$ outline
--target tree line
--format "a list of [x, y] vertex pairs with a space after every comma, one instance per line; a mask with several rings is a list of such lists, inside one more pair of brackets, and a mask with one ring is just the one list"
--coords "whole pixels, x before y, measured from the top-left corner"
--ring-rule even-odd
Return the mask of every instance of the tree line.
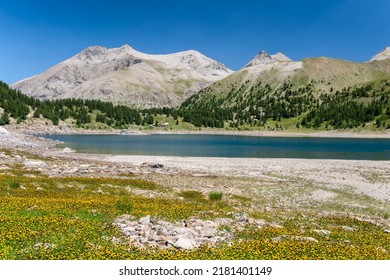
[[258, 127], [264, 127], [271, 121], [278, 123], [283, 119], [296, 118], [296, 127], [345, 129], [364, 126], [369, 122], [374, 122], [377, 127], [390, 128], [390, 81], [384, 81], [376, 84], [372, 83], [357, 87], [348, 87], [334, 93], [332, 89], [319, 95], [315, 93], [313, 84], [309, 83], [297, 88], [293, 84], [286, 82], [276, 88], [260, 82], [250, 86], [248, 82], [240, 86], [232, 85], [230, 90], [224, 95], [211, 94], [210, 88], [206, 88], [199, 93], [186, 100], [180, 107], [174, 108], [163, 107], [159, 108], [139, 109], [97, 100], [68, 99], [50, 100], [42, 101], [10, 88], [7, 84], [0, 82], [0, 106], [4, 112], [0, 116], [0, 125], [8, 124], [11, 117], [19, 123], [25, 120], [30, 113], [35, 118], [44, 118], [52, 121], [55, 126], [62, 120], [72, 119], [78, 127], [95, 122], [101, 123], [114, 128], [126, 128], [132, 125], [143, 126], [157, 124], [156, 117], [162, 115], [173, 118], [177, 123], [182, 122], [190, 123], [197, 127], [226, 128], [239, 128], [243, 126]]

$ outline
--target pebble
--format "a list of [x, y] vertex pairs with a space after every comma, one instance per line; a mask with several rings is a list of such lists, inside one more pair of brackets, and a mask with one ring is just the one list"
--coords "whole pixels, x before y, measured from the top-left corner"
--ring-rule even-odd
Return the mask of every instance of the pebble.
[[51, 249], [55, 249], [57, 246], [56, 244], [50, 243], [37, 243], [32, 247], [35, 249], [42, 249], [40, 248], [47, 250]]
[[331, 231], [322, 229], [320, 230], [312, 230], [315, 232], [319, 234], [320, 235], [327, 235], [331, 234]]

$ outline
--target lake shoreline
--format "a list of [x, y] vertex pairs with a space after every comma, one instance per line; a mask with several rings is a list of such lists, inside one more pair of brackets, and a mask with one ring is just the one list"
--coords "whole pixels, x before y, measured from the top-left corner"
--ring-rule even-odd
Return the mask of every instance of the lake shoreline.
[[337, 130], [308, 132], [306, 131], [274, 131], [252, 130], [243, 131], [233, 130], [201, 129], [203, 130], [182, 130], [160, 129], [152, 129], [148, 130], [136, 129], [129, 129], [121, 130], [117, 129], [103, 130], [95, 130], [79, 128], [75, 128], [68, 125], [60, 126], [37, 124], [28, 125], [24, 124], [5, 125], [4, 127], [11, 132], [34, 135], [55, 134], [62, 134], [66, 135], [75, 134], [102, 135], [141, 135], [164, 134], [189, 134], [212, 135], [229, 135], [246, 136], [269, 137], [290, 137], [337, 138], [377, 138], [390, 139], [390, 130], [380, 131], [341, 131]]
[[157, 156], [122, 155], [73, 153], [65, 156], [72, 159], [89, 160], [109, 163], [130, 165], [138, 168], [158, 166], [158, 168], [152, 168], [149, 172], [164, 175], [173, 176], [184, 173], [194, 178], [212, 178], [217, 177], [259, 179], [276, 180], [282, 182], [286, 178], [292, 178], [304, 182], [311, 182], [323, 188], [337, 192], [342, 191], [354, 192], [384, 201], [390, 201], [390, 177], [386, 174], [390, 174], [390, 161], [350, 160], [328, 159], [273, 158], [237, 158], [203, 157]]
[[279, 136], [269, 137], [210, 134], [168, 134], [136, 135], [85, 135], [81, 134], [67, 135], [41, 135], [43, 137], [57, 141], [62, 144], [58, 147], [68, 147], [80, 153], [100, 154], [160, 156], [191, 157], [197, 157], [206, 158], [210, 157], [227, 158], [287, 158], [320, 159], [365, 160], [390, 160], [390, 140], [381, 138], [350, 138], [308, 137], [283, 137]]
[[[390, 201], [390, 161], [316, 159], [272, 158], [240, 158], [153, 156], [141, 156], [73, 153], [56, 146], [59, 142], [10, 130], [8, 134], [0, 134], [0, 147], [12, 153], [22, 152], [27, 154], [26, 158], [15, 158], [15, 162], [24, 163], [33, 155], [38, 156], [49, 166], [42, 169], [50, 176], [60, 176], [66, 174], [81, 176], [117, 176], [122, 173], [129, 173], [137, 174], [148, 180], [155, 180], [154, 177], [158, 175], [157, 182], [172, 180], [168, 184], [176, 184], [176, 176], [184, 176], [183, 185], [189, 185], [190, 189], [198, 187], [198, 181], [204, 178], [210, 178], [205, 189], [210, 189], [215, 176], [225, 178], [227, 185], [234, 178], [248, 178], [244, 180], [258, 180], [276, 184], [301, 185], [316, 186], [308, 189], [316, 194], [325, 195], [337, 196], [339, 192], [363, 195], [382, 201]], [[104, 173], [100, 174], [90, 167], [96, 165], [102, 166]], [[239, 187], [229, 186], [231, 192], [239, 191]], [[51, 160], [57, 161], [54, 165], [49, 165]]]

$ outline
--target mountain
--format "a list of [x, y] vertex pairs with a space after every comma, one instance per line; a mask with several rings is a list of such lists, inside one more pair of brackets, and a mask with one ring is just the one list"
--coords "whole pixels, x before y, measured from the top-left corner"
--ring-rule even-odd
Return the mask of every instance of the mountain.
[[[211, 126], [224, 127], [228, 125], [236, 128], [242, 126], [263, 126], [266, 130], [268, 120], [279, 121], [284, 118], [290, 119], [289, 124], [294, 126], [295, 122], [300, 123], [306, 115], [315, 116], [321, 112], [329, 112], [320, 116], [316, 122], [316, 126], [325, 125], [329, 120], [325, 121], [325, 117], [333, 117], [338, 120], [336, 124], [330, 124], [335, 128], [355, 127], [372, 120], [384, 112], [388, 112], [378, 123], [386, 124], [387, 115], [390, 116], [389, 92], [390, 88], [390, 60], [388, 56], [389, 47], [366, 63], [357, 63], [344, 60], [322, 57], [304, 59], [300, 61], [292, 61], [282, 54], [278, 55], [270, 55], [263, 51], [259, 52], [254, 58], [238, 71], [215, 83], [201, 90], [198, 94], [191, 97], [181, 105], [181, 109], [187, 120], [198, 125], [205, 124]], [[353, 117], [346, 119], [342, 119], [348, 114], [342, 115], [339, 119], [333, 116], [342, 112], [344, 102], [346, 112], [354, 112]], [[303, 121], [304, 125], [311, 126], [312, 116], [309, 121]], [[367, 114], [371, 117], [365, 118]]]
[[374, 56], [370, 59], [370, 62], [383, 60], [388, 59], [390, 58], [390, 47], [386, 47], [384, 50]]
[[287, 61], [291, 61], [291, 59], [286, 56], [282, 53], [280, 52], [274, 55], [270, 55], [264, 51], [260, 51], [251, 61], [244, 66], [244, 68], [260, 65], [263, 65], [269, 63]]
[[241, 69], [221, 80], [202, 90], [202, 96], [209, 98], [216, 96], [223, 98], [230, 94], [230, 101], [241, 95], [244, 96], [260, 85], [268, 85], [275, 89], [282, 87], [286, 83], [295, 89], [310, 84], [316, 94], [328, 92], [332, 89], [334, 91], [349, 87], [390, 77], [390, 57], [389, 52], [390, 48], [386, 48], [384, 51], [373, 57], [373, 59], [365, 63], [359, 63], [325, 57], [311, 58], [304, 59], [300, 61], [293, 61], [281, 53], [270, 55], [263, 51], [260, 52]]
[[107, 48], [96, 46], [87, 48], [80, 53], [58, 64], [38, 75], [15, 83], [11, 87], [31, 96], [36, 97], [42, 100], [51, 99], [77, 98], [84, 99], [98, 99], [104, 101], [109, 101], [117, 104], [134, 105], [144, 107], [151, 107], [174, 106], [178, 105], [184, 100], [210, 84], [227, 76], [233, 72], [222, 64], [207, 57], [196, 51], [192, 50], [163, 55], [155, 55], [145, 54], [135, 50], [127, 45], [117, 48]]

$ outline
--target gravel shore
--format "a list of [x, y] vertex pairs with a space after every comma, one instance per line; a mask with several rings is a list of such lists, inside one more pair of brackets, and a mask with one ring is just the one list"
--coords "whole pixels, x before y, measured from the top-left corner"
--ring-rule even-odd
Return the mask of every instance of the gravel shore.
[[[0, 147], [10, 150], [29, 152], [44, 158], [55, 157], [58, 161], [52, 171], [48, 172], [51, 176], [60, 169], [62, 174], [68, 174], [72, 169], [75, 173], [75, 166], [69, 166], [69, 161], [79, 161], [82, 166], [84, 161], [102, 166], [108, 165], [115, 169], [130, 172], [132, 169], [135, 173], [184, 174], [188, 174], [194, 177], [206, 177], [210, 175], [230, 177], [243, 177], [258, 180], [283, 180], [287, 179], [303, 182], [310, 182], [316, 184], [323, 191], [318, 190], [312, 195], [323, 197], [332, 196], [332, 191], [346, 191], [367, 196], [384, 201], [390, 201], [390, 161], [368, 161], [301, 159], [264, 159], [242, 158], [213, 158], [150, 156], [99, 155], [71, 153], [55, 147], [57, 142], [28, 134], [42, 134], [50, 132], [57, 133], [52, 126], [47, 126], [45, 130], [37, 127], [32, 131], [24, 126], [10, 126], [5, 128], [8, 133], [0, 133]], [[351, 133], [317, 133], [316, 136], [335, 135], [349, 137]], [[84, 163], [84, 174], [93, 174], [94, 170], [86, 168]], [[74, 129], [60, 129], [69, 134], [74, 133]], [[388, 137], [390, 133], [374, 134], [379, 137]], [[372, 134], [363, 134], [364, 137], [373, 136]], [[153, 166], [161, 166], [164, 168], [153, 168]], [[112, 133], [121, 133], [121, 131], [112, 131]], [[81, 134], [86, 131], [77, 131]]]
[[363, 161], [341, 160], [296, 159], [287, 159], [283, 158], [271, 159], [238, 158], [184, 157], [152, 156], [122, 156], [92, 155], [95, 159], [118, 163], [128, 163], [137, 166], [147, 163], [151, 165], [156, 164], [160, 164], [166, 167], [171, 168], [183, 169], [193, 174], [207, 174], [221, 176], [260, 178], [267, 178], [271, 177], [276, 178], [292, 177], [306, 181], [308, 180], [313, 181], [322, 186], [334, 189], [343, 189], [348, 188], [357, 192], [363, 194], [382, 200], [390, 201], [390, 161]]

